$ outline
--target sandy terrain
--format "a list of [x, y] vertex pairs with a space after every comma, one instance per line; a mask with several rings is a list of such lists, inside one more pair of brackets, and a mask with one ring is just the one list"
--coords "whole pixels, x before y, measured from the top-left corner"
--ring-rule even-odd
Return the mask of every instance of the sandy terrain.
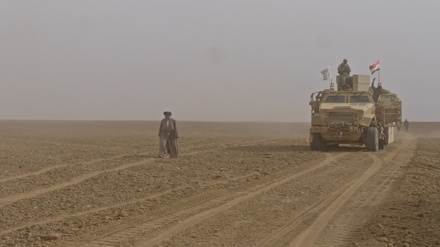
[[376, 153], [366, 152], [363, 148], [343, 147], [325, 152], [311, 152], [307, 144], [308, 123], [221, 123], [179, 122], [181, 158], [176, 159], [156, 159], [158, 148], [158, 122], [0, 121], [0, 246], [226, 246], [440, 246], [440, 123], [412, 123], [409, 133], [399, 133], [396, 143]]

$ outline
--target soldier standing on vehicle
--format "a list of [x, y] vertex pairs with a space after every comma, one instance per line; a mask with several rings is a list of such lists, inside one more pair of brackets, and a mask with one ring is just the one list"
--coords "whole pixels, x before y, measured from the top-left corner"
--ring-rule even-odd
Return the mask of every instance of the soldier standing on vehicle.
[[405, 119], [403, 126], [404, 124], [404, 128], [405, 132], [408, 132], [409, 130], [409, 125], [410, 125], [407, 119]]
[[338, 75], [339, 73], [341, 80], [340, 78], [341, 84], [341, 89], [345, 90], [346, 89], [350, 89], [350, 87], [346, 82], [347, 77], [349, 77], [351, 70], [351, 68], [349, 67], [347, 59], [343, 59], [343, 61], [338, 67]]
[[168, 111], [166, 111], [162, 114], [164, 114], [165, 118], [161, 120], [159, 132], [160, 143], [159, 158], [163, 158], [168, 152], [170, 154], [170, 158], [177, 158], [179, 153], [178, 152], [178, 144], [177, 140], [179, 137], [176, 122], [175, 120], [171, 118], [172, 113]]

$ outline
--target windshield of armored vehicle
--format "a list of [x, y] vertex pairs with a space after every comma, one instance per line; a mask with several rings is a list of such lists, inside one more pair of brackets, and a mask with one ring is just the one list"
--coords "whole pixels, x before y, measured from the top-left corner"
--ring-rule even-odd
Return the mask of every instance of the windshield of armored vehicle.
[[370, 101], [369, 97], [366, 95], [360, 95], [362, 96], [356, 95], [357, 96], [352, 95], [354, 96], [350, 96], [350, 101], [348, 102], [353, 103], [369, 103]]
[[327, 103], [345, 103], [345, 96], [338, 95], [334, 95], [332, 96], [328, 96], [325, 101]]

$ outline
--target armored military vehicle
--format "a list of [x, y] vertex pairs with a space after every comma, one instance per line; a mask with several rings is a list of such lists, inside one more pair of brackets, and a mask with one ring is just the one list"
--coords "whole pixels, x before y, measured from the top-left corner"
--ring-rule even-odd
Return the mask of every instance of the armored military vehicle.
[[344, 84], [339, 76], [336, 77], [337, 85], [335, 90], [332, 84], [330, 88], [325, 90], [313, 93], [310, 97], [311, 114], [310, 145], [311, 150], [323, 150], [330, 146], [338, 146], [341, 144], [351, 144], [364, 146], [370, 151], [376, 151], [385, 147], [394, 141], [394, 134], [401, 125], [401, 121], [402, 104], [400, 99], [394, 94], [389, 91], [382, 88], [380, 82], [376, 88], [374, 82], [370, 83], [370, 76], [366, 75], [355, 75], [345, 78]]

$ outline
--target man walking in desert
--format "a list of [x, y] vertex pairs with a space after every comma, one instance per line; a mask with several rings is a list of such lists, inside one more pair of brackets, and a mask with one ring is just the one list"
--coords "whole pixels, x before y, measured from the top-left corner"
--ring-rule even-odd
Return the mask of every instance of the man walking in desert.
[[406, 133], [407, 132], [409, 131], [409, 124], [410, 126], [409, 121], [408, 122], [406, 118], [403, 125], [404, 125], [404, 129]]
[[160, 140], [159, 157], [162, 158], [168, 153], [170, 154], [170, 158], [177, 158], [178, 156], [178, 147], [177, 138], [179, 138], [176, 122], [175, 120], [171, 118], [172, 113], [168, 111], [166, 111], [162, 114], [164, 114], [165, 118], [161, 120], [160, 124], [159, 135]]

